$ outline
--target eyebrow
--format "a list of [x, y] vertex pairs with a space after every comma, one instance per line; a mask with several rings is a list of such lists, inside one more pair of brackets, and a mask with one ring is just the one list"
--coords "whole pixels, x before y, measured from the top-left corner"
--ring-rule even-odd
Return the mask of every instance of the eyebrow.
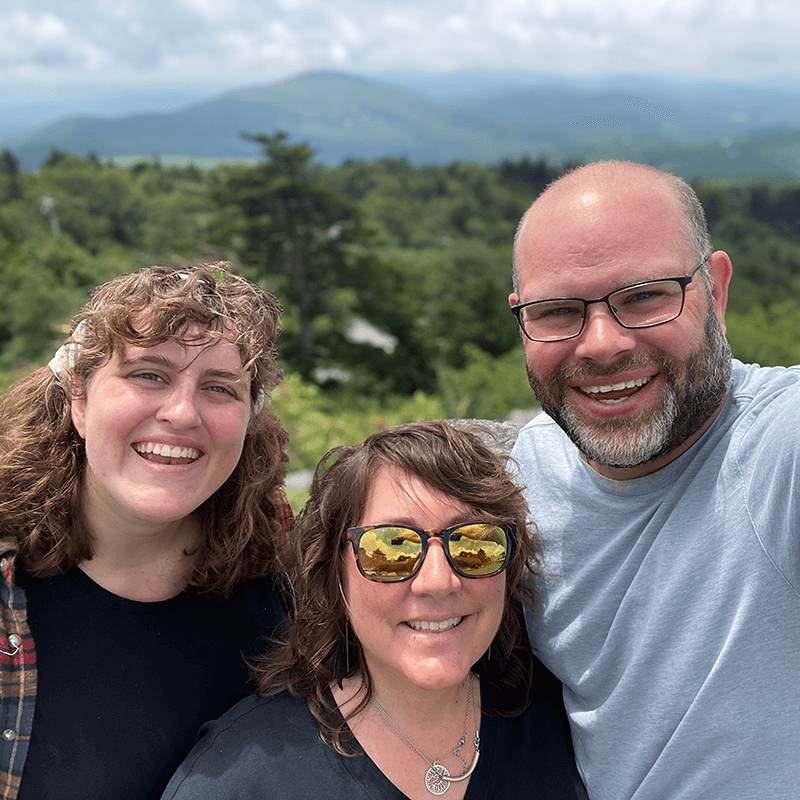
[[156, 364], [167, 367], [174, 367], [174, 363], [170, 360], [163, 356], [157, 355], [142, 355], [135, 358], [122, 360], [123, 366], [128, 367], [141, 362], [147, 362]]
[[[391, 521], [375, 523], [370, 523], [370, 525], [389, 525], [399, 527], [405, 527], [418, 528], [424, 530], [429, 530], [426, 527], [415, 522], [412, 518], [403, 516], [404, 517], [398, 517]], [[473, 516], [460, 514], [452, 517], [450, 523], [437, 530], [442, 530], [459, 525], [468, 524], [474, 521]], [[368, 525], [361, 527], [370, 527]]]
[[[162, 355], [151, 355], [145, 354], [132, 359], [125, 359], [123, 362], [123, 367], [130, 367], [142, 363], [151, 363], [171, 369], [176, 369], [174, 362]], [[235, 373], [225, 370], [211, 369], [204, 372], [202, 376], [209, 376], [240, 383], [242, 383], [244, 378], [247, 373]]]

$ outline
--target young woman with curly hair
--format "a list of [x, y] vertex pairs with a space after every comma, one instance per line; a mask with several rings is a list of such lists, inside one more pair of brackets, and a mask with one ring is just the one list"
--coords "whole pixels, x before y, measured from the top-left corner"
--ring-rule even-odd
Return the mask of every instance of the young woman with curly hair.
[[263, 398], [281, 378], [274, 354], [281, 308], [273, 296], [218, 264], [178, 269], [151, 267], [101, 285], [74, 319], [70, 336], [51, 362], [9, 388], [0, 405], [0, 671], [2, 727], [0, 786], [2, 798], [156, 798], [192, 744], [198, 727], [248, 693], [248, 675], [244, 657], [256, 653], [285, 613], [272, 576], [276, 549], [291, 516], [283, 492], [287, 436]]

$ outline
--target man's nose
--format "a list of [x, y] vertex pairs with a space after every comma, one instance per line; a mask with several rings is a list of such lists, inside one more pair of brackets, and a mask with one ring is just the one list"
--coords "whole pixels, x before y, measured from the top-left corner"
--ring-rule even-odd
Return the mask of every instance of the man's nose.
[[583, 330], [577, 339], [575, 352], [577, 357], [602, 363], [610, 363], [617, 360], [619, 356], [634, 349], [636, 345], [635, 332], [622, 326], [615, 317], [607, 304], [598, 302], [587, 306]]

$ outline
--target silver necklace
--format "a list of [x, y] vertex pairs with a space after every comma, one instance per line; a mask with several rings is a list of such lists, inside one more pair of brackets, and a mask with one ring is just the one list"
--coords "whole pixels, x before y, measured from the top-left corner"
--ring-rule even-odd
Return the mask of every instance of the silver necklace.
[[[425, 784], [428, 791], [434, 795], [440, 795], [446, 792], [452, 782], [466, 780], [475, 770], [480, 753], [480, 740], [477, 713], [477, 706], [474, 702], [473, 694], [474, 674], [470, 673], [463, 737], [455, 748], [436, 759], [431, 759], [420, 751], [394, 721], [373, 695], [370, 702], [381, 719], [390, 731], [405, 744], [424, 759], [430, 766], [425, 776]], [[472, 705], [475, 728], [475, 755], [469, 767], [459, 753], [465, 744], [468, 731], [468, 724], [470, 707]], [[459, 776], [451, 776], [447, 768], [439, 762], [450, 755], [454, 756], [463, 766]]]

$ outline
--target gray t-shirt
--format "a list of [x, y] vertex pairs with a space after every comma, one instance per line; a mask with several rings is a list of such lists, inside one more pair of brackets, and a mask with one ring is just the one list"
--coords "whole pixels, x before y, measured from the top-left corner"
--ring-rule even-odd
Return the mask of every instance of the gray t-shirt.
[[663, 469], [638, 480], [614, 481], [601, 477], [580, 459], [578, 452], [554, 422], [542, 413], [523, 429], [512, 454], [520, 466], [532, 515], [548, 542], [544, 567], [553, 576], [544, 583], [542, 613], [529, 619], [529, 633], [538, 656], [562, 680], [578, 762], [592, 800], [796, 800], [800, 795], [800, 564], [800, 367], [763, 369], [733, 361], [732, 391], [721, 414], [694, 447]]

